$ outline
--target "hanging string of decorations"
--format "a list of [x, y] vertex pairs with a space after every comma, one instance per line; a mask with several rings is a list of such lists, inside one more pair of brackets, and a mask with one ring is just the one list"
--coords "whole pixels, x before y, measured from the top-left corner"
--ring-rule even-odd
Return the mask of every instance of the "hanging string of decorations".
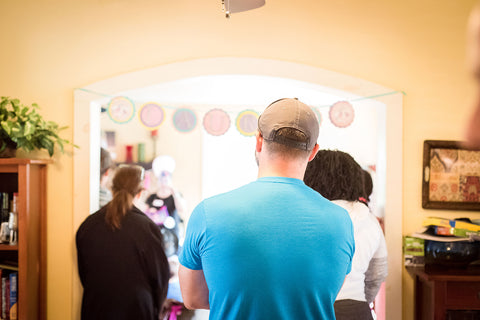
[[[193, 131], [196, 127], [198, 123], [197, 113], [192, 108], [184, 107], [167, 107], [155, 102], [149, 102], [145, 103], [136, 111], [135, 104], [132, 99], [122, 96], [117, 96], [112, 98], [102, 111], [106, 111], [111, 120], [119, 124], [125, 124], [132, 120], [137, 112], [139, 121], [143, 127], [152, 131], [156, 130], [165, 122], [165, 108], [175, 109], [172, 118], [173, 127], [180, 132], [185, 133]], [[405, 94], [404, 92], [398, 91], [390, 92], [373, 96], [359, 98], [348, 101], [338, 101], [330, 105], [312, 106], [320, 125], [322, 125], [323, 117], [320, 108], [328, 108], [328, 116], [331, 123], [336, 127], [342, 129], [347, 128], [352, 125], [355, 119], [355, 112], [352, 102], [376, 98], [378, 97], [400, 93]], [[202, 124], [205, 131], [213, 136], [222, 136], [231, 128], [231, 120], [229, 114], [225, 110], [218, 108], [212, 108], [204, 114]], [[256, 132], [259, 114], [255, 111], [251, 109], [247, 109], [238, 113], [235, 119], [235, 126], [238, 132], [244, 136], [249, 137], [254, 136]], [[80, 88], [79, 90], [95, 93], [87, 89]], [[98, 94], [104, 96], [108, 95], [97, 93]]]
[[329, 117], [332, 123], [337, 127], [342, 128], [346, 128], [352, 124], [354, 120], [355, 114], [354, 109], [351, 103], [347, 101], [340, 101], [335, 103], [330, 107], [329, 112]]
[[142, 105], [138, 112], [139, 121], [146, 129], [151, 131], [156, 130], [163, 124], [165, 117], [165, 113], [163, 107], [157, 103], [153, 102], [149, 102], [143, 105]]
[[206, 132], [214, 136], [220, 136], [226, 133], [230, 127], [230, 118], [224, 110], [220, 109], [212, 109], [206, 113], [203, 119], [203, 125]]
[[174, 114], [172, 119], [174, 127], [179, 131], [185, 133], [192, 131], [195, 129], [197, 122], [197, 117], [195, 113], [195, 112], [190, 109], [186, 108], [181, 108], [176, 110]]
[[116, 123], [122, 124], [127, 123], [134, 117], [135, 113], [135, 105], [133, 101], [128, 98], [124, 97], [114, 97], [109, 103], [106, 111], [112, 121]]
[[254, 136], [256, 132], [257, 128], [259, 115], [256, 111], [252, 110], [246, 110], [239, 113], [236, 120], [236, 127], [237, 129], [242, 135], [247, 136]]

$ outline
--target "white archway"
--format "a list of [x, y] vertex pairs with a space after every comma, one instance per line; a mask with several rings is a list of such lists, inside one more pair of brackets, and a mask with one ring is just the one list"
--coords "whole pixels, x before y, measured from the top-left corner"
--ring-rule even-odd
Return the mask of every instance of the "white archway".
[[[386, 319], [402, 319], [402, 281], [401, 277], [403, 265], [402, 252], [402, 101], [401, 93], [372, 97], [380, 93], [391, 92], [392, 90], [364, 80], [310, 66], [281, 61], [251, 58], [210, 58], [167, 64], [151, 69], [133, 72], [95, 83], [80, 90], [74, 90], [74, 143], [81, 147], [75, 150], [74, 163], [74, 211], [73, 228], [74, 232], [89, 213], [90, 175], [84, 174], [87, 172], [96, 177], [99, 170], [99, 160], [91, 157], [90, 150], [98, 150], [100, 145], [98, 134], [99, 122], [99, 106], [95, 107], [91, 102], [98, 100], [98, 95], [88, 91], [114, 95], [119, 92], [151, 86], [155, 84], [199, 76], [234, 74], [271, 76], [292, 79], [311, 83], [365, 97], [369, 97], [386, 104], [385, 124], [386, 168], [384, 168], [386, 179], [386, 197], [385, 210], [387, 218], [386, 225], [386, 236], [389, 255], [389, 274], [386, 284]], [[81, 287], [78, 280], [75, 280], [73, 286], [74, 305], [72, 319], [79, 318], [80, 298]], [[74, 279], [78, 279], [76, 267], [73, 268]]]

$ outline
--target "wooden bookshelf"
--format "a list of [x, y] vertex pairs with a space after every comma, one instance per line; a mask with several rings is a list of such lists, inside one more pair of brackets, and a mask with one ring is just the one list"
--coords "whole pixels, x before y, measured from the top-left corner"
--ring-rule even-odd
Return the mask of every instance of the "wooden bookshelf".
[[450, 268], [433, 265], [428, 265], [424, 267], [407, 267], [406, 269], [414, 280], [414, 320], [420, 320], [471, 319], [479, 319], [480, 313], [480, 267]]
[[18, 245], [13, 246], [6, 244], [0, 244], [0, 263], [11, 264], [15, 262], [18, 266], [18, 287], [17, 291], [18, 319], [46, 319], [46, 177], [47, 165], [52, 162], [48, 160], [38, 160], [9, 158], [0, 160], [0, 192], [18, 193], [17, 203], [18, 217]]
[[10, 245], [0, 244], [0, 252], [3, 251], [16, 251], [18, 250], [18, 246], [16, 245]]

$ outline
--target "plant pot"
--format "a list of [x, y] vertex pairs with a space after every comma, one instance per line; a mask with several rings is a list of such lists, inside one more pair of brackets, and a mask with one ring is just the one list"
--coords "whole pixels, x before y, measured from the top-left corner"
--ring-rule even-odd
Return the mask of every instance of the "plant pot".
[[[16, 157], [17, 145], [16, 143], [9, 139], [4, 142], [6, 142], [6, 146], [4, 150], [0, 151], [0, 158], [12, 158]], [[0, 147], [2, 143], [3, 145], [3, 141], [0, 140]]]

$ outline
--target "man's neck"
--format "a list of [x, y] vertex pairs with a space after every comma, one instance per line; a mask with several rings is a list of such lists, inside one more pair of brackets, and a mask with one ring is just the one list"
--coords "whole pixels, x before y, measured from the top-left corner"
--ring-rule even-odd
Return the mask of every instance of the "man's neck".
[[260, 163], [258, 173], [258, 178], [267, 177], [282, 177], [293, 178], [303, 180], [306, 167], [306, 163], [305, 165], [294, 163], [277, 162], [273, 164], [271, 163], [263, 165]]

